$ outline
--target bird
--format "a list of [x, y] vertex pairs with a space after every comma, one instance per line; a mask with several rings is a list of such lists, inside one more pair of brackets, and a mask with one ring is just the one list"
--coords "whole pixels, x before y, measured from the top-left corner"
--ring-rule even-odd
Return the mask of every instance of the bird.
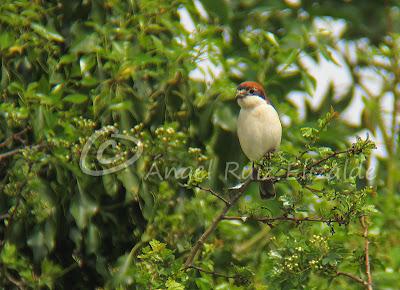
[[[279, 149], [282, 133], [282, 125], [277, 111], [268, 98], [262, 85], [257, 82], [251, 81], [246, 81], [239, 84], [236, 90], [236, 99], [239, 106], [240, 110], [237, 122], [237, 133], [240, 145], [242, 150], [247, 157], [253, 163], [253, 178], [259, 174], [254, 167], [254, 162]], [[265, 199], [275, 197], [276, 194], [273, 182], [270, 180], [264, 180], [260, 182], [260, 196]]]

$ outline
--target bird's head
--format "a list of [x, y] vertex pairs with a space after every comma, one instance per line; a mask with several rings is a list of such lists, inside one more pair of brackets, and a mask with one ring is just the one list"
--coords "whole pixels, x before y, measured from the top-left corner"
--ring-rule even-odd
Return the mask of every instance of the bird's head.
[[237, 101], [241, 108], [249, 108], [257, 106], [261, 104], [265, 104], [266, 101], [269, 105], [270, 103], [261, 84], [251, 81], [247, 81], [242, 83], [237, 87], [236, 93], [236, 97]]

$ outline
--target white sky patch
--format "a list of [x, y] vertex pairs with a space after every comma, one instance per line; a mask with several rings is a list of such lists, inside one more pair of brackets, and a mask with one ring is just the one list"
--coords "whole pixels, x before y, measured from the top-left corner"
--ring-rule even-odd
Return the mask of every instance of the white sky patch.
[[291, 123], [291, 118], [289, 116], [282, 114], [281, 113], [280, 118], [281, 122], [284, 127], [289, 127]]
[[298, 109], [299, 117], [300, 120], [304, 120], [306, 116], [305, 113], [305, 101], [306, 93], [302, 91], [293, 91], [289, 93], [287, 97]]
[[316, 29], [320, 32], [329, 34], [336, 39], [340, 38], [344, 32], [346, 28], [346, 24], [345, 20], [341, 19], [334, 19], [331, 17], [319, 17], [314, 20], [313, 24]]
[[201, 17], [207, 20], [209, 19], [209, 16], [201, 2], [198, 0], [194, 0], [193, 2], [197, 10]]
[[360, 80], [363, 86], [367, 89], [368, 93], [372, 93], [372, 96], [377, 96], [382, 92], [384, 81], [382, 76], [377, 73], [374, 69], [370, 68], [363, 68], [359, 70]]
[[350, 71], [341, 55], [335, 51], [330, 49], [333, 56], [339, 64], [339, 65], [327, 60], [319, 54], [319, 62], [317, 63], [309, 55], [302, 54], [300, 60], [302, 64], [312, 76], [316, 79], [317, 85], [313, 96], [307, 96], [307, 99], [313, 109], [318, 109], [324, 100], [329, 88], [330, 84], [333, 84], [335, 99], [339, 99], [347, 94], [352, 85], [352, 77]]
[[178, 8], [178, 14], [180, 18], [180, 22], [183, 27], [190, 33], [195, 33], [196, 31], [196, 27], [192, 18], [190, 14], [186, 8], [182, 6], [183, 7]]
[[370, 163], [368, 165], [366, 177], [370, 185], [374, 184], [374, 181], [378, 173], [379, 165], [378, 158], [373, 154], [372, 154], [370, 159]]
[[[209, 83], [219, 76], [223, 70], [221, 64], [216, 64], [211, 61], [207, 52], [201, 54], [197, 63], [197, 68], [190, 72], [189, 77], [192, 79], [202, 81]], [[184, 6], [178, 8], [178, 12], [180, 19], [180, 24], [184, 27], [186, 31], [193, 34], [198, 33], [194, 22], [189, 12]], [[199, 13], [203, 17], [208, 17], [208, 16], [204, 8], [199, 1], [195, 1], [195, 6]], [[178, 39], [184, 46], [187, 42], [183, 39]], [[198, 53], [199, 48], [195, 48], [193, 52], [194, 55]]]
[[360, 126], [362, 122], [362, 112], [365, 106], [362, 98], [363, 94], [363, 93], [362, 89], [358, 86], [356, 86], [354, 90], [353, 96], [351, 101], [348, 107], [342, 112], [341, 116], [349, 125], [356, 126]]
[[381, 107], [383, 120], [385, 124], [385, 128], [386, 128], [388, 133], [390, 134], [390, 132], [392, 129], [392, 119], [393, 105], [394, 97], [393, 92], [386, 92], [383, 96], [381, 100]]
[[207, 59], [202, 60], [197, 63], [197, 68], [190, 72], [189, 77], [194, 80], [205, 81], [203, 82], [209, 83], [211, 82], [220, 75], [223, 70], [221, 65], [216, 65], [207, 58]]
[[231, 74], [234, 75], [239, 78], [242, 78], [244, 74], [244, 72], [248, 67], [248, 65], [246, 63], [242, 62], [238, 62], [234, 59], [233, 58], [229, 58], [226, 62], [229, 67], [230, 71]]
[[185, 40], [183, 36], [179, 36], [178, 38], [178, 36], [174, 38], [177, 42], [179, 44], [183, 46], [184, 47], [188, 46], [187, 45], [186, 38]]
[[352, 64], [355, 64], [357, 61], [357, 45], [355, 41], [341, 40], [339, 40], [337, 44], [337, 48], [338, 47], [341, 54], [346, 57], [348, 61]]
[[380, 129], [378, 127], [376, 130], [375, 139], [375, 143], [377, 147], [377, 149], [373, 151], [374, 155], [375, 155], [379, 157], [386, 158], [388, 155], [387, 151], [385, 147], [385, 142], [384, 142], [382, 133]]
[[378, 55], [374, 55], [376, 56], [373, 56], [374, 63], [384, 66], [390, 66], [391, 64], [391, 60], [387, 57], [382, 56]]

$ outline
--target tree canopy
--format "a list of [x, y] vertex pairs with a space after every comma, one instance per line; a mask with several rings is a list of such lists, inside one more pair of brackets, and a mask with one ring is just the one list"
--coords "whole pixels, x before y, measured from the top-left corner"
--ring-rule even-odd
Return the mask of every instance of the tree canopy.
[[[0, 287], [7, 289], [394, 289], [400, 285], [400, 223], [398, 219], [400, 204], [400, 125], [400, 1], [234, 0], [87, 0], [81, 1], [3, 0], [0, 4], [1, 101], [0, 106]], [[267, 200], [259, 199], [257, 181], [250, 178], [251, 165], [241, 151], [236, 132], [236, 121], [239, 109], [235, 99], [235, 87], [245, 79], [262, 83], [282, 121], [283, 133], [280, 150], [257, 162], [262, 178], [275, 182], [277, 197]]]

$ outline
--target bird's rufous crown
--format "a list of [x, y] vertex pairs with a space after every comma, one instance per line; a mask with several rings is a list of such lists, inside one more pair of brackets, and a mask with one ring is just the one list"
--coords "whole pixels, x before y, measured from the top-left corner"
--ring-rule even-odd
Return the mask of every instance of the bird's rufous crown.
[[239, 84], [240, 85], [236, 88], [239, 90], [240, 89], [254, 89], [260, 94], [264, 97], [266, 97], [266, 95], [264, 89], [262, 85], [256, 82], [252, 81], [246, 81]]

